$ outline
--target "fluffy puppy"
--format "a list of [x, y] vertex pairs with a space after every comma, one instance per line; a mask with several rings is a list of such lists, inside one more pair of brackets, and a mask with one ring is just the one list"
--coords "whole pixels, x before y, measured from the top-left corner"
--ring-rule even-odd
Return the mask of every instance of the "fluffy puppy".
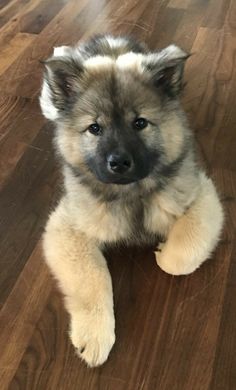
[[106, 360], [115, 341], [112, 285], [110, 275], [102, 251], [105, 245], [123, 243], [127, 244], [153, 242], [160, 236], [165, 242], [156, 254], [157, 264], [165, 271], [174, 275], [189, 274], [199, 267], [210, 255], [218, 241], [223, 221], [223, 212], [213, 182], [196, 166], [193, 137], [179, 102], [184, 65], [188, 55], [174, 44], [160, 51], [151, 52], [143, 45], [124, 37], [101, 36], [75, 47], [56, 47], [53, 54], [46, 62], [40, 101], [43, 114], [55, 123], [55, 146], [62, 163], [64, 179], [64, 194], [59, 204], [48, 220], [43, 240], [46, 261], [58, 282], [65, 297], [65, 303], [71, 318], [70, 337], [81, 358], [90, 366], [100, 365]]

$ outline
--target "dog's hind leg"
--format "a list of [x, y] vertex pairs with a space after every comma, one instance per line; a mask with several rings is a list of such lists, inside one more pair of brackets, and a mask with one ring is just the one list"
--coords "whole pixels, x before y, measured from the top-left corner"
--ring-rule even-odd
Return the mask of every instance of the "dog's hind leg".
[[65, 297], [66, 306], [69, 313], [71, 322], [70, 329], [70, 338], [80, 357], [85, 360], [89, 366], [96, 366], [102, 364], [107, 358], [115, 340], [112, 287], [111, 279], [106, 262], [101, 252], [96, 244], [88, 239], [85, 234], [75, 230], [69, 223], [70, 218], [65, 213], [61, 204], [51, 215], [47, 225], [43, 240], [43, 244], [46, 260], [62, 291]]
[[160, 251], [155, 252], [157, 262], [161, 269], [170, 274], [176, 275], [187, 274], [191, 273], [196, 269], [208, 258], [218, 242], [223, 222], [223, 211], [214, 186], [211, 180], [202, 173], [200, 177], [201, 178], [199, 195], [192, 204], [186, 211], [174, 224], [170, 231], [166, 242], [162, 247]]

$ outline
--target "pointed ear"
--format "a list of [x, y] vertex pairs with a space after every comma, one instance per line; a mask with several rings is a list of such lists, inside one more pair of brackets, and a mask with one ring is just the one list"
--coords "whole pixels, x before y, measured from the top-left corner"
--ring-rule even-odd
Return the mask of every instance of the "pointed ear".
[[82, 63], [80, 60], [71, 56], [59, 56], [54, 56], [43, 62], [45, 69], [42, 92], [41, 91], [40, 101], [41, 107], [44, 114], [48, 119], [55, 120], [59, 118], [61, 113], [65, 113], [69, 111], [78, 95], [80, 88], [80, 84], [81, 74], [83, 70]]
[[175, 97], [181, 92], [184, 67], [186, 61], [190, 55], [186, 53], [180, 48], [174, 45], [171, 45], [157, 53], [152, 53], [145, 56], [142, 64], [146, 72], [148, 72], [152, 80], [156, 86], [161, 88], [169, 97]]

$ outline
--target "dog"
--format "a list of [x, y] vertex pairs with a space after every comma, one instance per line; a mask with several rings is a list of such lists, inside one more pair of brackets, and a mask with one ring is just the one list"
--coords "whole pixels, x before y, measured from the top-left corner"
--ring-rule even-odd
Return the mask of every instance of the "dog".
[[180, 97], [183, 86], [183, 73], [188, 54], [173, 44], [160, 51], [150, 52], [146, 46], [126, 37], [116, 37], [105, 35], [96, 37], [75, 47], [64, 46], [55, 48], [52, 56], [44, 62], [45, 67], [40, 102], [44, 116], [55, 123], [55, 147], [61, 162], [64, 180], [64, 193], [59, 203], [49, 218], [43, 238], [43, 247], [45, 258], [65, 297], [65, 304], [70, 316], [70, 338], [80, 357], [90, 366], [98, 366], [105, 362], [115, 341], [115, 326], [113, 304], [112, 282], [103, 253], [104, 248], [118, 243], [135, 244], [152, 243], [161, 238], [162, 243], [155, 253], [157, 263], [162, 270], [173, 275], [185, 275], [193, 272], [210, 256], [219, 239], [223, 222], [223, 210], [213, 183], [198, 166], [195, 155], [193, 134], [180, 105]]

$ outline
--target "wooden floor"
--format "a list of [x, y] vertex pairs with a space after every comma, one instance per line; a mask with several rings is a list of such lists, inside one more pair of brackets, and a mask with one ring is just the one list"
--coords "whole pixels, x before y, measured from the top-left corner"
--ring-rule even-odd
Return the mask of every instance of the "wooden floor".
[[[236, 243], [235, 239], [236, 211], [236, 0], [0, 0], [0, 219], [0, 389], [79, 390], [236, 390]], [[60, 195], [60, 176], [55, 162], [51, 144], [52, 126], [45, 121], [40, 113], [38, 102], [41, 74], [39, 60], [45, 59], [56, 45], [74, 43], [93, 34], [107, 31], [115, 33], [130, 33], [145, 41], [153, 48], [162, 47], [172, 42], [179, 44], [186, 50], [195, 53], [188, 61], [185, 78], [187, 82], [183, 103], [195, 131], [200, 153], [208, 172], [214, 179], [224, 204], [227, 219], [223, 238], [213, 258], [192, 275], [185, 277], [171, 277], [156, 266], [152, 252], [146, 249], [119, 250], [107, 256], [114, 286], [117, 340], [109, 359], [101, 368], [89, 369], [77, 358], [67, 336], [68, 317], [63, 307], [62, 299], [42, 260], [40, 239], [48, 213]]]

